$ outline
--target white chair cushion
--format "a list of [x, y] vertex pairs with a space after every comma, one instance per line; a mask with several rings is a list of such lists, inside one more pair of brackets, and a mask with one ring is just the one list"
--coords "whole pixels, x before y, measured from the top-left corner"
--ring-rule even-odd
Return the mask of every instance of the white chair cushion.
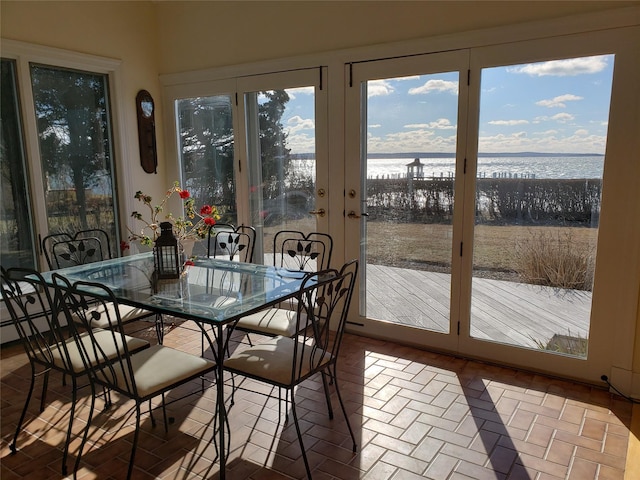
[[[154, 345], [149, 348], [131, 355], [130, 360], [139, 397], [146, 397], [164, 390], [168, 387], [181, 381], [213, 369], [216, 364], [212, 361], [161, 345]], [[125, 374], [120, 364], [114, 364], [114, 370], [116, 374], [115, 384], [132, 395], [131, 382], [125, 382]], [[111, 383], [113, 379], [109, 379]]]
[[[292, 337], [296, 332], [296, 323], [297, 311], [279, 308], [271, 308], [241, 318], [236, 325], [237, 328], [267, 334], [265, 335], [276, 336]], [[301, 324], [303, 325], [306, 323], [304, 315], [302, 313]]]
[[[112, 323], [116, 321], [115, 312], [115, 306], [111, 302], [106, 304], [100, 304], [89, 308], [89, 311], [96, 311], [100, 313], [99, 319], [95, 320], [92, 320], [91, 325], [94, 328], [98, 328], [107, 329], [112, 327], [109, 323], [108, 318], [111, 318]], [[121, 319], [123, 324], [129, 322], [151, 315], [152, 312], [141, 308], [124, 305], [119, 305]], [[106, 311], [109, 315], [104, 314]], [[75, 313], [71, 315], [75, 317]]]
[[[287, 337], [274, 337], [265, 342], [233, 354], [224, 362], [225, 367], [232, 371], [263, 379], [276, 384], [285, 385], [291, 385], [295, 383], [296, 377], [304, 377], [309, 373], [313, 352], [313, 362], [319, 366], [323, 365], [331, 360], [331, 354], [320, 349], [313, 350], [308, 345], [304, 350], [304, 358], [297, 365], [298, 371], [293, 375], [294, 344], [297, 340]], [[299, 358], [302, 354], [302, 347], [300, 346], [297, 353]]]
[[[66, 365], [65, 355], [59, 346], [52, 348], [53, 362], [57, 367], [69, 369], [77, 373], [81, 372], [85, 370], [85, 365], [82, 359], [77, 343], [73, 338], [69, 338], [65, 342], [72, 366]], [[95, 340], [100, 346], [105, 355], [100, 354], [99, 360], [102, 361], [105, 356], [110, 359], [114, 359], [117, 355], [118, 350], [122, 352], [122, 334], [107, 330], [96, 329], [94, 332]], [[83, 333], [79, 337], [92, 365], [95, 365], [97, 361], [93, 346], [93, 340], [88, 333]], [[136, 352], [149, 346], [149, 342], [145, 340], [124, 335], [124, 339], [130, 352]]]

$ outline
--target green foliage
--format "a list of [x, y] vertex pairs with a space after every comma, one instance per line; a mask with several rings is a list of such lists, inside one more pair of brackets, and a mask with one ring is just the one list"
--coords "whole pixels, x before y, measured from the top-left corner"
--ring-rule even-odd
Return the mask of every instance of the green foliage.
[[[234, 148], [232, 112], [229, 95], [207, 97], [200, 97], [181, 100], [178, 105], [182, 158], [185, 188], [189, 189], [197, 202], [210, 202], [218, 206], [223, 221], [234, 222], [236, 190], [234, 176]], [[256, 95], [260, 134], [260, 150], [264, 193], [266, 198], [276, 197], [279, 192], [282, 175], [287, 176], [290, 162], [290, 150], [287, 146], [287, 138], [281, 120], [289, 97], [285, 90], [264, 91]]]
[[86, 192], [104, 185], [104, 178], [110, 176], [110, 143], [109, 120], [106, 102], [106, 76], [42, 66], [33, 66], [32, 71], [32, 80], [41, 154], [46, 175], [54, 190], [72, 189], [76, 191], [75, 204], [82, 227], [87, 228], [87, 201]]
[[[477, 183], [476, 224], [501, 225], [566, 225], [595, 226], [600, 208], [601, 184], [600, 179], [542, 179], [478, 178]], [[367, 184], [367, 201], [368, 213], [372, 218], [404, 222], [450, 223], [453, 211], [454, 191], [454, 180], [450, 178], [439, 178], [409, 181], [404, 179], [368, 179]]]

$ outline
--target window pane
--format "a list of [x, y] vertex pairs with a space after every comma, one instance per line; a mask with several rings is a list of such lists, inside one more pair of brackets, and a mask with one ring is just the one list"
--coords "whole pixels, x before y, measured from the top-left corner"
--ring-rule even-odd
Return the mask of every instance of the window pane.
[[115, 215], [113, 165], [108, 90], [108, 77], [104, 75], [37, 65], [31, 65], [31, 73], [40, 151], [43, 171], [49, 233], [70, 232], [91, 228], [101, 228], [110, 235], [112, 251], [116, 248], [118, 235]]
[[254, 260], [259, 261], [265, 254], [265, 261], [272, 261], [273, 234], [280, 230], [295, 230], [307, 233], [317, 231], [315, 216], [308, 212], [315, 210], [316, 158], [315, 135], [315, 87], [310, 86], [286, 89], [245, 93], [250, 173], [250, 209], [254, 217], [253, 224], [257, 231], [258, 240], [254, 252]]
[[[366, 302], [361, 305], [361, 315], [447, 334], [450, 329], [450, 312], [451, 270], [457, 127], [459, 73], [454, 71], [372, 80], [368, 81], [362, 93], [366, 108], [366, 156], [364, 164], [368, 216], [363, 223], [362, 238], [366, 246], [365, 257]], [[389, 282], [390, 277], [399, 281]]]
[[1, 193], [0, 212], [2, 216], [0, 226], [0, 263], [6, 268], [17, 266], [35, 268], [34, 236], [30, 213], [29, 194], [26, 181], [26, 173], [18, 98], [16, 84], [15, 61], [3, 59], [1, 63], [1, 78], [0, 91], [1, 121], [0, 142]]
[[[215, 205], [221, 215], [220, 223], [237, 224], [236, 187], [234, 173], [234, 138], [231, 97], [227, 94], [208, 97], [197, 97], [178, 100], [176, 104], [179, 140], [180, 146], [182, 182], [194, 198], [197, 205]], [[199, 242], [194, 248], [194, 254], [202, 254], [206, 252], [206, 243]]]
[[483, 69], [476, 193], [476, 226], [474, 232], [474, 254], [471, 323], [471, 335], [476, 338], [586, 358], [603, 172], [614, 56], [596, 56]]

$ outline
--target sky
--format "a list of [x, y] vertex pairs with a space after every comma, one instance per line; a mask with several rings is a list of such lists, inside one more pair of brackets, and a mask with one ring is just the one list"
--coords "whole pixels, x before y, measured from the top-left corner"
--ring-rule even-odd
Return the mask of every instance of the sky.
[[[479, 153], [539, 152], [544, 153], [585, 153], [604, 154], [605, 148], [614, 59], [612, 55], [560, 60], [483, 69], [481, 75]], [[367, 81], [367, 149], [369, 153], [430, 152], [455, 153], [458, 107], [458, 71], [435, 74], [373, 80]], [[283, 124], [288, 134], [288, 143], [293, 153], [314, 152], [313, 88], [288, 89], [291, 98], [283, 117]]]

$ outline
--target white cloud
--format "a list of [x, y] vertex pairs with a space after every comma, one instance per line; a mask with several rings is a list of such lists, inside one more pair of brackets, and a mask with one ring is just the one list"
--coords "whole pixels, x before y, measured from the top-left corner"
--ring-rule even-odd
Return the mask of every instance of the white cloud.
[[441, 118], [436, 121], [422, 124], [410, 124], [404, 125], [404, 128], [411, 129], [444, 129], [446, 130], [451, 129], [455, 129], [458, 127], [452, 124], [447, 118]]
[[429, 80], [422, 86], [409, 89], [408, 93], [411, 95], [428, 94], [434, 92], [446, 92], [454, 94], [458, 94], [458, 82], [441, 80]]
[[585, 74], [592, 74], [600, 72], [606, 68], [607, 64], [606, 57], [602, 56], [594, 56], [592, 57], [573, 58], [571, 59], [550, 61], [507, 68], [507, 72], [519, 74], [527, 74], [531, 76], [575, 76]]
[[313, 130], [315, 127], [314, 121], [311, 119], [304, 119], [297, 115], [288, 119], [286, 123], [287, 125], [287, 131], [293, 133], [297, 132], [301, 130]]
[[290, 135], [287, 139], [287, 147], [290, 148], [292, 153], [304, 153], [315, 152], [316, 148], [314, 131], [313, 134], [301, 133]]
[[290, 118], [286, 121], [286, 126], [285, 130], [288, 135], [287, 140], [287, 146], [291, 149], [292, 153], [303, 153], [315, 151], [315, 125], [313, 119], [304, 119], [297, 115]]
[[557, 114], [552, 116], [551, 119], [556, 121], [560, 123], [566, 123], [570, 121], [574, 120], [575, 116], [571, 114], [565, 113], [559, 113]]
[[554, 129], [549, 129], [549, 130], [538, 132], [533, 132], [533, 135], [536, 136], [548, 136], [555, 135], [559, 133], [559, 131]]
[[488, 123], [492, 125], [509, 126], [527, 124], [529, 124], [529, 121], [524, 119], [518, 119], [520, 120], [513, 119], [515, 120], [497, 120], [489, 121]]
[[536, 102], [536, 105], [551, 108], [565, 108], [566, 104], [563, 102], [572, 101], [576, 101], [584, 99], [582, 97], [571, 94], [566, 94], [557, 96], [552, 99], [546, 99]]
[[564, 113], [559, 113], [550, 117], [548, 116], [541, 116], [535, 117], [533, 123], [536, 124], [544, 122], [552, 121], [556, 121], [560, 123], [566, 123], [570, 121], [575, 119], [575, 116], [571, 114], [563, 112]]
[[579, 129], [574, 132], [574, 136], [585, 136], [589, 134], [588, 130], [586, 129]]
[[374, 80], [367, 83], [367, 90], [368, 98], [379, 96], [385, 96], [390, 94], [395, 91], [394, 87], [386, 80]]
[[286, 91], [289, 96], [291, 100], [295, 100], [297, 97], [295, 96], [299, 94], [302, 95], [314, 95], [315, 93], [315, 87], [311, 86], [305, 86], [307, 87], [302, 87], [290, 88], [286, 89]]
[[367, 126], [369, 127], [367, 128], [379, 128], [383, 125], [379, 124], [372, 124]]
[[421, 129], [389, 134], [381, 137], [377, 137], [369, 134], [367, 142], [367, 150], [372, 153], [401, 152], [427, 151], [432, 152], [451, 152], [455, 151], [456, 145], [456, 134], [447, 136], [438, 135], [433, 131]]
[[596, 152], [604, 153], [606, 144], [606, 136], [602, 135], [589, 135], [575, 134], [567, 137], [557, 136], [548, 131], [546, 135], [539, 135], [527, 136], [520, 133], [512, 135], [499, 134], [494, 136], [480, 136], [479, 141], [479, 151], [486, 152], [507, 153], [511, 152], [534, 151], [544, 153], [592, 153]]

